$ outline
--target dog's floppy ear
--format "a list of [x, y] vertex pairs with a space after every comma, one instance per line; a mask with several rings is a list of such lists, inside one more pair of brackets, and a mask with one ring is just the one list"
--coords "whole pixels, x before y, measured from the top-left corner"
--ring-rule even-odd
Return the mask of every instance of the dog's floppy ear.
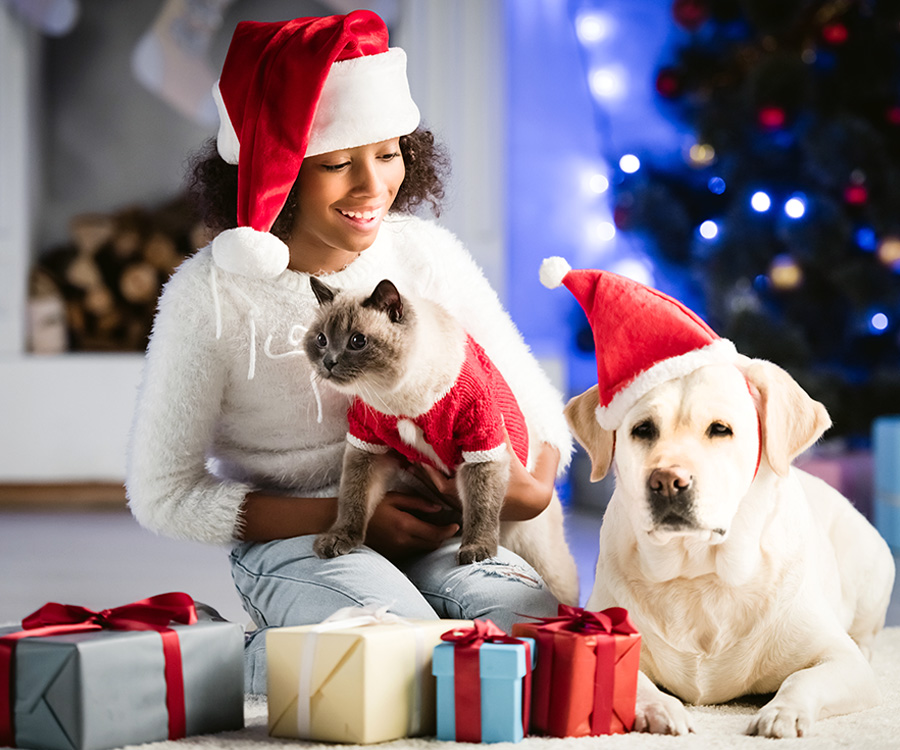
[[592, 470], [590, 478], [592, 482], [601, 481], [607, 474], [613, 459], [615, 432], [601, 428], [597, 421], [595, 412], [598, 405], [598, 386], [595, 385], [580, 395], [572, 398], [565, 407], [564, 413], [571, 430], [578, 441], [585, 449], [592, 462]]
[[754, 359], [745, 359], [740, 367], [748, 381], [758, 392], [758, 408], [760, 416], [763, 446], [769, 463], [775, 472], [783, 477], [787, 475], [791, 461], [818, 440], [831, 425], [831, 420], [824, 406], [810, 397], [785, 370], [770, 362]]

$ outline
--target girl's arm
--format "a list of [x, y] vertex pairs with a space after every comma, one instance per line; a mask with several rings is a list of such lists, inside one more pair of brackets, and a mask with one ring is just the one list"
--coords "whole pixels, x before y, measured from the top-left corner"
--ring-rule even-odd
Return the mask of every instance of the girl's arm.
[[[434, 525], [413, 515], [417, 513], [427, 518], [427, 514], [441, 511], [442, 505], [420, 497], [391, 492], [379, 503], [369, 521], [365, 543], [391, 560], [400, 560], [411, 555], [435, 550], [447, 539], [453, 536], [459, 529], [458, 524]], [[305, 498], [270, 495], [260, 492], [251, 492], [247, 496], [242, 509], [239, 534], [242, 540], [261, 542], [323, 532], [331, 526], [337, 515], [337, 498]]]

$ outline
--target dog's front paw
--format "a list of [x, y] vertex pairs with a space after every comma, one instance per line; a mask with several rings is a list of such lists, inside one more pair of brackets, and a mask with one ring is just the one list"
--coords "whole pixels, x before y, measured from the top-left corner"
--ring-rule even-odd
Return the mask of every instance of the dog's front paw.
[[673, 696], [664, 693], [660, 693], [653, 698], [645, 701], [639, 700], [636, 705], [634, 731], [658, 734], [684, 735], [694, 731], [690, 715], [682, 702]]
[[326, 532], [317, 536], [314, 545], [314, 552], [321, 558], [332, 558], [347, 554], [359, 546], [362, 541], [348, 534], [339, 532]]
[[748, 728], [747, 734], [775, 738], [790, 738], [801, 737], [808, 733], [813, 723], [814, 719], [809, 713], [801, 708], [783, 703], [777, 705], [774, 700], [766, 705], [755, 715]]
[[459, 565], [465, 565], [484, 560], [496, 556], [497, 548], [482, 544], [465, 544], [460, 546], [457, 555], [457, 560]]

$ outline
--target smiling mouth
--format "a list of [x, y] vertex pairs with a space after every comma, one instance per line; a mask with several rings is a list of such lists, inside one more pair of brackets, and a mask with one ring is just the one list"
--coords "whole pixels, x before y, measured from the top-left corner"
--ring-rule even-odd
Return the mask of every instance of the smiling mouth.
[[339, 213], [343, 216], [355, 222], [369, 223], [380, 216], [380, 210], [352, 211], [338, 209]]

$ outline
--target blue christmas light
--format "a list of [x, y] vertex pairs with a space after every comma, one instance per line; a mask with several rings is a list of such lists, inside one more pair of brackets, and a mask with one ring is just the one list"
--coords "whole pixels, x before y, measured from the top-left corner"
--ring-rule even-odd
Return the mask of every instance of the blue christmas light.
[[878, 245], [877, 236], [874, 230], [870, 227], [865, 226], [857, 229], [854, 236], [857, 245], [864, 251], [873, 252], [877, 249]]
[[768, 211], [771, 206], [771, 198], [765, 191], [756, 191], [751, 197], [751, 207], [756, 211], [760, 213]]
[[641, 165], [638, 157], [633, 154], [624, 154], [619, 161], [619, 166], [622, 171], [629, 174], [633, 174], [639, 170]]
[[714, 239], [718, 234], [719, 228], [716, 222], [711, 220], [706, 220], [700, 225], [699, 230], [700, 235], [705, 239], [710, 240]]
[[726, 183], [721, 177], [715, 176], [708, 181], [708, 188], [713, 194], [720, 195], [726, 191]]
[[802, 217], [806, 212], [807, 205], [805, 196], [801, 194], [795, 194], [784, 203], [784, 212], [789, 218], [798, 219]]
[[870, 331], [874, 334], [881, 334], [888, 329], [890, 322], [888, 316], [882, 312], [877, 312], [870, 317], [869, 324]]

